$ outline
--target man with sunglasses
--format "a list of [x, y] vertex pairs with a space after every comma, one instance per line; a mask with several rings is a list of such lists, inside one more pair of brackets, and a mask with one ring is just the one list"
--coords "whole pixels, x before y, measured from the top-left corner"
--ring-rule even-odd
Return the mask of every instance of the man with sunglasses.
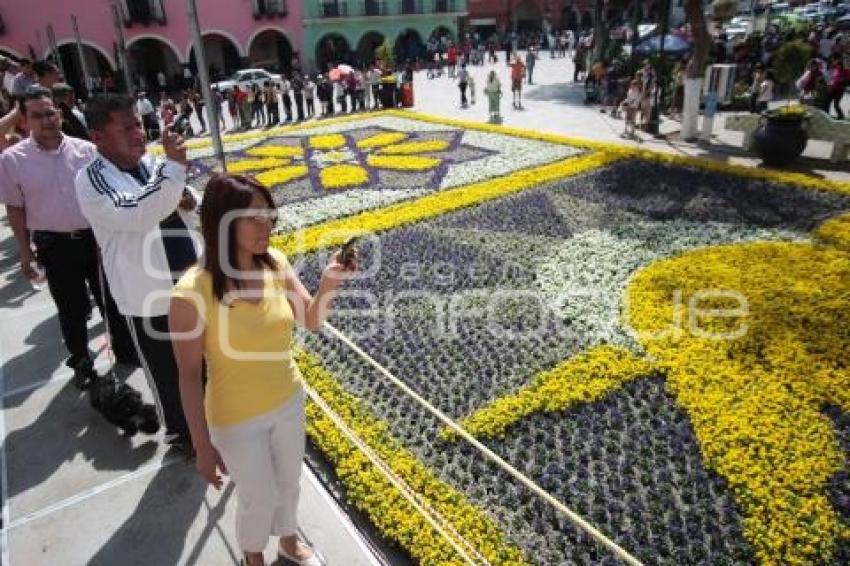
[[70, 355], [65, 363], [74, 370], [74, 384], [83, 389], [97, 378], [88, 346], [87, 320], [91, 309], [90, 294], [94, 296], [100, 311], [109, 318], [112, 342], [118, 363], [136, 367], [137, 360], [126, 323], [119, 315], [111, 295], [105, 290], [107, 300], [106, 311], [101, 303], [100, 277], [97, 246], [90, 225], [77, 204], [73, 179], [79, 170], [94, 158], [96, 150], [92, 143], [65, 135], [61, 131], [62, 115], [55, 105], [48, 90], [36, 85], [29, 88], [19, 104], [30, 136], [0, 154], [0, 201], [6, 205], [7, 215], [16, 239], [22, 272], [30, 280], [37, 279], [36, 257], [45, 270], [49, 290], [57, 308], [62, 337]]
[[197, 261], [197, 243], [189, 227], [196, 224], [194, 210], [199, 199], [186, 184], [188, 164], [186, 148], [182, 137], [171, 130], [165, 129], [162, 140], [165, 159], [158, 158], [147, 152], [144, 124], [133, 98], [117, 94], [104, 94], [93, 97], [87, 104], [85, 114], [91, 139], [97, 147], [97, 155], [76, 177], [76, 193], [82, 212], [90, 222], [102, 251], [105, 272], [120, 312], [125, 315], [142, 366], [156, 400], [159, 417], [166, 425], [166, 442], [191, 454], [191, 442], [180, 399], [178, 376], [167, 319], [172, 287], [186, 269]]

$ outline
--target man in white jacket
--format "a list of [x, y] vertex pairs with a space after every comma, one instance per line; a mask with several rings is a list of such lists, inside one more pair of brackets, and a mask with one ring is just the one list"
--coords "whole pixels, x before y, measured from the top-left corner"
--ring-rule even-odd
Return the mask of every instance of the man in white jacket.
[[197, 261], [197, 243], [188, 227], [195, 224], [192, 216], [198, 199], [186, 185], [187, 153], [182, 137], [168, 130], [163, 135], [164, 160], [147, 153], [145, 131], [133, 98], [123, 95], [107, 94], [92, 98], [87, 105], [86, 116], [92, 140], [99, 150], [96, 158], [77, 175], [75, 185], [80, 208], [90, 223], [102, 252], [105, 272], [119, 310], [126, 317], [140, 360], [156, 399], [160, 420], [166, 424], [166, 441], [190, 452], [191, 443], [180, 400], [177, 370], [166, 320], [172, 285], [188, 267]]

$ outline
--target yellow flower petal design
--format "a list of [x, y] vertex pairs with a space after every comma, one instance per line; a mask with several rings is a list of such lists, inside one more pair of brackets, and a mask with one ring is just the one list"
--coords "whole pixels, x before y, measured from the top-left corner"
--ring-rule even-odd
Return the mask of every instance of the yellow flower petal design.
[[436, 158], [419, 156], [368, 155], [367, 160], [368, 165], [380, 169], [384, 169], [404, 171], [421, 171], [431, 169], [440, 164], [441, 160]]
[[360, 185], [368, 182], [368, 172], [362, 167], [358, 165], [344, 164], [330, 166], [320, 171], [320, 179], [322, 186], [326, 189], [337, 189]]
[[344, 136], [340, 134], [330, 134], [326, 135], [322, 135], [310, 136], [309, 141], [310, 147], [322, 150], [326, 150], [337, 149], [346, 145], [346, 140]]
[[389, 132], [375, 135], [359, 140], [356, 145], [361, 149], [369, 149], [391, 145], [407, 139], [407, 134], [402, 132]]
[[[828, 403], [850, 411], [850, 375], [845, 366], [850, 343], [850, 255], [835, 248], [819, 248], [809, 243], [756, 242], [700, 249], [652, 264], [635, 274], [627, 291], [627, 318], [648, 354], [667, 376], [667, 388], [688, 415], [707, 467], [721, 475], [729, 484], [744, 515], [743, 529], [761, 564], [828, 564], [844, 528], [829, 499], [828, 482], [845, 464], [839, 437], [821, 410]], [[738, 296], [707, 295], [706, 290], [741, 290]]]
[[303, 156], [304, 150], [300, 147], [295, 146], [273, 145], [268, 145], [251, 148], [245, 151], [246, 154], [255, 157], [275, 157], [279, 158], [294, 157], [298, 157]]
[[815, 236], [824, 242], [835, 247], [846, 251], [850, 251], [850, 212], [826, 221], [814, 232]]
[[296, 165], [292, 166], [281, 167], [269, 170], [256, 175], [256, 179], [265, 186], [270, 188], [276, 185], [291, 181], [307, 175], [308, 169], [306, 165]]
[[406, 155], [444, 151], [449, 148], [450, 144], [445, 140], [425, 140], [394, 144], [381, 148], [378, 153], [392, 155]]
[[260, 159], [249, 159], [231, 162], [227, 164], [227, 171], [232, 174], [241, 173], [252, 171], [270, 169], [290, 164], [290, 159], [273, 158], [272, 157]]

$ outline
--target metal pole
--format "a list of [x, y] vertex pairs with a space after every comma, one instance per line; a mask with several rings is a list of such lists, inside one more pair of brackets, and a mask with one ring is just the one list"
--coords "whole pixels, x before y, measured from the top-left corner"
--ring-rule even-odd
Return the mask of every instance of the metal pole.
[[202, 37], [199, 24], [196, 4], [195, 0], [187, 0], [187, 6], [188, 18], [192, 33], [195, 58], [202, 94], [207, 111], [207, 119], [216, 157], [221, 165], [222, 172], [226, 172], [226, 161], [220, 134], [218, 118], [221, 108], [214, 108], [215, 101], [212, 96]]
[[111, 8], [113, 15], [113, 22], [118, 44], [118, 51], [119, 59], [118, 63], [121, 67], [126, 89], [129, 94], [134, 94], [134, 86], [131, 81], [129, 67], [126, 50], [126, 45], [118, 5], [113, 1]]
[[91, 89], [91, 80], [81, 38], [77, 20], [75, 15], [71, 15], [72, 26], [75, 36], [76, 44], [80, 60], [82, 73], [83, 73], [85, 98], [88, 98], [90, 87]]
[[648, 125], [649, 132], [658, 138], [660, 135], [660, 105], [663, 100], [663, 94], [665, 83], [663, 74], [664, 72], [664, 54], [665, 42], [668, 30], [670, 7], [670, 0], [664, 0], [659, 50], [659, 58], [658, 67], [656, 73], [656, 89], [653, 107], [651, 111], [651, 116]]

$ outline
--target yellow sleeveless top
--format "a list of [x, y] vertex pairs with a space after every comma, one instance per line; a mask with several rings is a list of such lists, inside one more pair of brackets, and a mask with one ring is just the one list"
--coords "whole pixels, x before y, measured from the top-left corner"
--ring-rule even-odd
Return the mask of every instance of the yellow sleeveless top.
[[[234, 425], [275, 409], [285, 402], [300, 388], [301, 376], [293, 358], [291, 345], [294, 327], [294, 317], [286, 296], [286, 286], [279, 274], [265, 268], [262, 298], [256, 303], [243, 299], [235, 298], [226, 305], [215, 299], [212, 289], [212, 279], [209, 272], [196, 266], [188, 270], [173, 289], [172, 296], [188, 300], [195, 305], [204, 325], [203, 354], [206, 362], [208, 379], [205, 394], [205, 411], [208, 424], [212, 426], [227, 426]], [[282, 267], [289, 265], [286, 257], [275, 249], [269, 251]]]

